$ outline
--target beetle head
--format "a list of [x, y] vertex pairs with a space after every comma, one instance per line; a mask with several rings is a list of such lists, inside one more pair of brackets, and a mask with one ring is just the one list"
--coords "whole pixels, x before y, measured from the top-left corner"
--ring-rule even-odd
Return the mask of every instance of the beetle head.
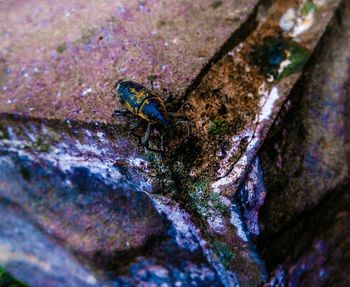
[[114, 85], [112, 90], [115, 95], [117, 95], [117, 89], [119, 84], [124, 81], [124, 79], [120, 79], [116, 81]]

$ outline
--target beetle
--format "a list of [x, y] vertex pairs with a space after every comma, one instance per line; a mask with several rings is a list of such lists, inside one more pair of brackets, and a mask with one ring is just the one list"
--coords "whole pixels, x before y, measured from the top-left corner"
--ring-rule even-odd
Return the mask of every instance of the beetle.
[[[114, 94], [118, 96], [121, 102], [125, 107], [127, 111], [123, 110], [116, 110], [113, 115], [116, 116], [124, 115], [125, 113], [129, 112], [148, 122], [147, 130], [141, 142], [144, 147], [148, 148], [149, 137], [150, 137], [152, 125], [159, 125], [167, 131], [171, 129], [171, 126], [169, 120], [169, 114], [166, 109], [164, 102], [158, 94], [147, 88], [143, 85], [133, 81], [123, 80], [119, 80], [115, 85]], [[163, 151], [163, 145], [162, 143], [161, 151]]]

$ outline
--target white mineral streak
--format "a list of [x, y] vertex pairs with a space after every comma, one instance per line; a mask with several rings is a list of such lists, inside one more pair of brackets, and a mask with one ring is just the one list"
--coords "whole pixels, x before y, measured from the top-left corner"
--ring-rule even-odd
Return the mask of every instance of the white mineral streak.
[[279, 71], [278, 69], [278, 74], [281, 74], [285, 68], [289, 66], [289, 65], [293, 63], [288, 59], [285, 60], [280, 63]]
[[[261, 141], [259, 135], [262, 130], [265, 126], [265, 122], [273, 115], [273, 109], [277, 100], [279, 99], [279, 95], [277, 87], [273, 87], [270, 91], [263, 90], [265, 85], [262, 85], [260, 90], [262, 95], [259, 105], [261, 110], [255, 120], [254, 126], [256, 127], [254, 131], [250, 130], [246, 130], [238, 136], [233, 137], [232, 141], [233, 143], [232, 145], [237, 147], [240, 145], [236, 143], [240, 137], [241, 139], [243, 134], [251, 135], [249, 142], [247, 146], [244, 150], [242, 155], [232, 168], [233, 168], [227, 175], [220, 178], [212, 184], [213, 192], [220, 192], [221, 188], [229, 185], [232, 186], [232, 189], [235, 189], [239, 183], [236, 181], [243, 176], [248, 164], [252, 159], [254, 157], [256, 148], [257, 148]], [[224, 162], [230, 162], [230, 158], [239, 150], [231, 149], [227, 156], [224, 160]], [[219, 171], [219, 176], [228, 172], [226, 165], [226, 171], [223, 169]]]
[[201, 233], [190, 220], [190, 215], [184, 210], [183, 210], [176, 204], [169, 199], [164, 197], [156, 196], [158, 197], [148, 194], [151, 198], [155, 205], [158, 211], [164, 213], [168, 219], [173, 225], [176, 231], [176, 239], [178, 244], [182, 247], [187, 249], [194, 250], [198, 248], [201, 248], [204, 255], [209, 263], [216, 271], [220, 279], [224, 286], [239, 286], [237, 277], [233, 272], [227, 271], [218, 258], [211, 249], [208, 248], [206, 240], [201, 237]]
[[85, 96], [92, 92], [92, 88], [90, 87], [83, 89], [83, 91], [81, 93], [82, 96]]
[[294, 28], [297, 16], [297, 13], [295, 8], [291, 8], [287, 10], [281, 18], [279, 22], [280, 27], [286, 32], [289, 32]]
[[[294, 38], [302, 34], [308, 30], [312, 27], [315, 21], [315, 11], [313, 10], [308, 13], [309, 14], [303, 15], [301, 11], [303, 7], [306, 3], [304, 0], [303, 2], [299, 8], [299, 11], [294, 8], [289, 8], [283, 15], [280, 19], [279, 24], [280, 27], [290, 36]], [[324, 5], [325, 4], [320, 4], [320, 6]]]
[[[101, 176], [106, 183], [114, 187], [118, 184], [123, 177], [114, 165], [114, 164], [118, 159], [127, 163], [129, 167], [147, 169], [147, 162], [140, 158], [135, 157], [121, 158], [115, 158], [108, 156], [110, 152], [107, 146], [110, 146], [102, 132], [98, 132], [98, 138], [106, 143], [102, 146], [98, 146], [97, 143], [83, 143], [77, 140], [70, 142], [69, 145], [66, 143], [60, 143], [51, 145], [48, 152], [38, 152], [27, 150], [24, 148], [32, 146], [35, 141], [38, 137], [37, 133], [27, 129], [21, 131], [31, 140], [19, 139], [10, 126], [7, 130], [10, 137], [10, 139], [2, 139], [0, 142], [0, 148], [4, 147], [9, 151], [16, 152], [21, 155], [23, 155], [34, 161], [45, 160], [53, 163], [53, 165], [66, 172], [78, 167], [83, 167], [88, 169], [88, 170]], [[151, 191], [151, 185], [150, 181], [145, 179], [138, 182], [135, 188], [139, 191]], [[86, 131], [87, 136], [92, 133], [87, 131]]]
[[317, 6], [323, 6], [327, 4], [328, 0], [313, 0], [313, 3]]
[[1, 243], [0, 241], [0, 264], [4, 266], [12, 261], [24, 261], [29, 263], [37, 267], [38, 268], [48, 272], [52, 271], [52, 267], [51, 264], [38, 258], [31, 254], [22, 252], [14, 251], [12, 246], [10, 244], [6, 243]]
[[231, 216], [230, 223], [236, 227], [238, 236], [243, 240], [243, 241], [248, 242], [248, 238], [246, 233], [244, 229], [244, 226], [239, 213], [235, 210], [239, 209], [237, 208], [234, 203], [231, 209]]
[[212, 215], [207, 218], [207, 221], [211, 229], [217, 233], [219, 233], [223, 234], [226, 232], [225, 221], [222, 215]]
[[194, 251], [200, 247], [200, 243], [199, 245], [200, 238], [193, 223], [191, 222], [189, 213], [182, 209], [176, 204], [172, 202], [166, 197], [154, 196], [148, 193], [148, 195], [154, 203], [156, 208], [159, 213], [164, 213], [167, 218], [173, 225], [176, 232], [175, 238], [179, 246], [190, 251]]
[[232, 161], [232, 157], [237, 153], [241, 143], [244, 138], [248, 142], [252, 139], [254, 132], [254, 130], [248, 129], [246, 130], [245, 130], [239, 134], [232, 137], [231, 142], [231, 147], [226, 156], [223, 160], [218, 172], [219, 177], [225, 176], [227, 172], [227, 166], [231, 164], [229, 163]]

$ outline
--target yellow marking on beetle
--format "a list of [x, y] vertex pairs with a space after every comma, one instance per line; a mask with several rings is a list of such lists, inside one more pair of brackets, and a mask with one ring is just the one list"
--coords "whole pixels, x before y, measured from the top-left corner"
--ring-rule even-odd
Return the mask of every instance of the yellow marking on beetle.
[[144, 98], [146, 94], [147, 93], [143, 90], [142, 90], [134, 95], [136, 95], [137, 102], [141, 102]]
[[130, 104], [129, 102], [125, 102], [125, 105], [127, 109], [128, 110], [133, 113], [136, 114], [137, 114], [137, 111], [134, 111], [134, 109]]
[[149, 100], [148, 99], [144, 101], [141, 106], [139, 110], [139, 111], [140, 117], [142, 113], [143, 115], [143, 107], [148, 104], [149, 104]]

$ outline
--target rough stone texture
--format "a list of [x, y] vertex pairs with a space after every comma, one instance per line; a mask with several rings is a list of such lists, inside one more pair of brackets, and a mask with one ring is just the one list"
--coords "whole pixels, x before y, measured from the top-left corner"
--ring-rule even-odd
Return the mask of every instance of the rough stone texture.
[[34, 221], [47, 231], [68, 249], [76, 254], [80, 254], [99, 264], [104, 266], [113, 261], [117, 261], [120, 256], [118, 252], [142, 248], [155, 237], [160, 237], [165, 230], [165, 226], [146, 194], [121, 181], [119, 186], [113, 188], [105, 184], [87, 168], [82, 167], [72, 168], [71, 173], [65, 174], [44, 160], [38, 164], [32, 161], [27, 157], [18, 157], [11, 155], [1, 155], [0, 160], [0, 165], [2, 172], [0, 176], [0, 193], [1, 197], [18, 204], [31, 215]]
[[350, 275], [349, 263], [350, 259], [349, 246], [350, 233], [349, 228], [350, 219], [349, 208], [350, 201], [349, 194], [349, 185], [334, 191], [321, 201], [316, 208], [303, 215], [303, 218], [298, 221], [289, 228], [282, 231], [277, 237], [270, 241], [270, 248], [269, 253], [266, 257], [270, 266], [274, 266], [274, 271], [271, 275], [271, 280], [268, 286], [348, 286], [350, 281]]
[[267, 263], [267, 267], [273, 276], [268, 286], [348, 286], [350, 281], [349, 274], [349, 195], [349, 138], [350, 130], [349, 107], [350, 35], [349, 31], [350, 1], [345, 1], [336, 19], [329, 29], [312, 61], [310, 66], [301, 83], [291, 96], [259, 154], [264, 170], [267, 193], [265, 204], [260, 212], [263, 232], [257, 242]]
[[[0, 145], [1, 155], [0, 196], [19, 205], [30, 216], [42, 233], [36, 233], [37, 240], [43, 236], [76, 256], [82, 266], [86, 264], [98, 274], [106, 278], [106, 286], [258, 286], [267, 281], [265, 267], [251, 240], [259, 234], [257, 215], [265, 194], [262, 172], [257, 161], [250, 169], [255, 154], [265, 138], [268, 131], [338, 6], [340, 1], [315, 1], [314, 8], [306, 7], [305, 1], [270, 1], [271, 6], [259, 6], [258, 26], [253, 33], [247, 27], [254, 27], [254, 8], [257, 1], [129, 1], [86, 3], [82, 1], [63, 1], [53, 8], [49, 1], [27, 2], [23, 5], [16, 1], [1, 3], [2, 11], [7, 11], [0, 21], [2, 42], [0, 61]], [[136, 141], [143, 129], [130, 132], [131, 118], [123, 118], [115, 125], [110, 116], [113, 110], [121, 106], [111, 93], [114, 81], [121, 78], [133, 79], [145, 84], [152, 78], [156, 90], [174, 95], [167, 108], [186, 114], [190, 128], [189, 136], [185, 136], [185, 121], [174, 124], [174, 129], [165, 139], [166, 153], [159, 154], [140, 148]], [[232, 199], [249, 169], [250, 175], [239, 198]], [[151, 144], [159, 143], [160, 133], [156, 131], [152, 134]], [[291, 9], [296, 16], [289, 21]], [[237, 30], [241, 23], [246, 27]]]
[[350, 21], [347, 21], [350, 15], [349, 5], [347, 4], [340, 19], [332, 25], [313, 59], [313, 65], [304, 76], [303, 83], [295, 90], [287, 103], [260, 154], [264, 168], [269, 194], [269, 199], [262, 212], [264, 224], [269, 231], [275, 232], [287, 225], [291, 219], [307, 208], [314, 206], [329, 192], [344, 184], [349, 178], [349, 153], [348, 138], [349, 134], [348, 99], [349, 90], [348, 86], [350, 65]]
[[2, 199], [0, 202], [0, 263], [9, 272], [24, 282], [34, 286], [42, 287], [51, 286], [60, 286], [85, 287], [98, 285], [103, 286], [103, 281], [99, 281], [89, 269], [80, 265], [73, 256], [50, 240], [28, 219], [28, 214], [21, 211], [20, 207]]
[[[256, 199], [251, 202], [253, 216], [249, 218], [249, 210], [243, 210], [244, 216], [243, 220], [236, 208], [231, 208], [230, 213], [220, 203], [231, 202], [243, 180], [257, 151], [263, 142], [280, 109], [297, 80], [310, 54], [314, 49], [334, 14], [334, 10], [341, 1], [331, 1], [319, 5], [318, 10], [312, 12], [312, 24], [296, 35], [284, 30], [280, 25], [280, 21], [289, 9], [302, 10], [304, 2], [288, 1], [275, 1], [259, 18], [259, 27], [246, 40], [231, 50], [209, 70], [197, 88], [186, 98], [182, 109], [187, 115], [194, 127], [188, 141], [180, 145], [169, 142], [172, 149], [176, 149], [172, 164], [176, 177], [176, 182], [179, 192], [174, 196], [203, 218], [205, 228], [212, 238], [227, 246], [234, 255], [239, 255], [239, 259], [230, 261], [229, 267], [237, 273], [240, 279], [245, 279], [242, 284], [252, 285], [259, 284], [259, 276], [264, 282], [264, 269], [250, 242], [250, 237], [246, 234], [247, 228], [251, 233], [257, 222], [257, 212], [263, 201], [262, 197], [263, 191], [258, 189], [264, 184], [257, 182]], [[307, 21], [306, 17], [298, 15], [294, 21]], [[210, 178], [211, 187], [205, 186], [205, 178]], [[191, 190], [191, 186], [195, 190], [187, 195], [181, 190]], [[189, 173], [195, 184], [188, 184], [189, 179]], [[221, 194], [220, 201], [213, 197]], [[244, 274], [249, 274], [252, 278], [244, 278]], [[246, 229], [242, 220], [249, 224]], [[284, 55], [292, 55], [289, 59]], [[297, 24], [295, 29], [301, 29]], [[260, 179], [261, 175], [254, 178]], [[232, 232], [232, 224], [235, 228]], [[256, 226], [254, 231], [258, 233]]]
[[[234, 47], [219, 61], [213, 65], [195, 90], [186, 97], [180, 110], [184, 112], [193, 125], [192, 134], [193, 139], [188, 141], [188, 145], [195, 146], [196, 152], [188, 155], [185, 159], [193, 168], [189, 170], [194, 176], [208, 175], [213, 178], [211, 187], [217, 192], [230, 198], [234, 195], [245, 176], [256, 153], [263, 141], [278, 112], [298, 79], [301, 71], [325, 30], [335, 11], [341, 1], [330, 1], [319, 3], [316, 9], [306, 16], [302, 14], [305, 3], [301, 1], [273, 1], [269, 7], [261, 6], [258, 19], [259, 24], [256, 30], [247, 36], [246, 40]], [[285, 29], [281, 21], [291, 8], [298, 12], [293, 20], [295, 24], [293, 32]], [[173, 148], [186, 149], [175, 144]]]
[[[150, 163], [141, 158], [134, 146], [119, 134], [116, 139], [115, 128], [87, 127], [72, 124], [58, 125], [36, 121], [23, 121], [4, 117], [1, 122], [0, 161], [1, 165], [0, 196], [21, 206], [44, 234], [36, 234], [34, 240], [40, 241], [42, 236], [48, 236], [57, 244], [64, 247], [67, 252], [74, 253], [80, 261], [89, 265], [108, 278], [103, 286], [141, 286], [145, 284], [192, 285], [233, 286], [239, 281], [233, 272], [226, 271], [215, 254], [208, 249], [206, 241], [201, 236], [201, 231], [197, 230], [191, 221], [191, 217], [177, 203], [152, 193], [152, 173]], [[47, 274], [41, 277], [40, 286], [55, 278], [55, 274]], [[42, 253], [43, 262], [49, 261]], [[19, 258], [23, 258], [23, 253], [18, 253]], [[7, 230], [14, 227], [6, 225]], [[23, 271], [24, 276], [28, 275]]]
[[238, 204], [242, 210], [242, 215], [244, 219], [245, 225], [249, 233], [253, 237], [257, 237], [260, 233], [259, 214], [259, 210], [264, 203], [267, 192], [264, 181], [264, 178], [260, 161], [258, 156], [254, 161], [252, 165], [251, 169], [244, 182], [242, 186], [238, 192], [236, 198]]
[[200, 1], [144, 1], [132, 0], [108, 1], [89, 3], [80, 0], [55, 2], [43, 1], [28, 1], [24, 4], [20, 1], [0, 2], [0, 28], [1, 42], [0, 51], [1, 75], [0, 112], [17, 113], [41, 118], [62, 119], [70, 119], [88, 121], [112, 122], [111, 115], [114, 109], [119, 108], [119, 102], [112, 95], [113, 84], [120, 78], [132, 79], [147, 84], [149, 77], [156, 77], [155, 88], [162, 93], [181, 94], [230, 37], [233, 32], [243, 23], [252, 12], [258, 0], [244, 1], [214, 1], [210, 0]]

